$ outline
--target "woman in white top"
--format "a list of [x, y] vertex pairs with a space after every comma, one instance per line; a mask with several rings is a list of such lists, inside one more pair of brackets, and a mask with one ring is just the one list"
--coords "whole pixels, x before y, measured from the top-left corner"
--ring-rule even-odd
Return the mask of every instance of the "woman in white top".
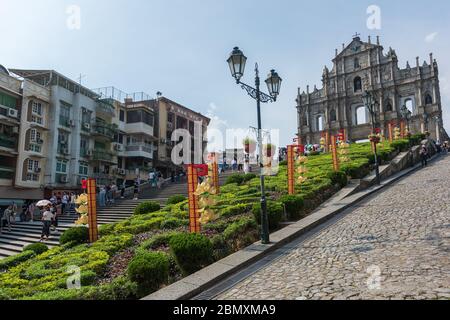
[[42, 216], [43, 226], [41, 237], [40, 241], [47, 240], [50, 236], [50, 229], [52, 221], [54, 217], [53, 213], [50, 211], [50, 207], [48, 206], [47, 206]]

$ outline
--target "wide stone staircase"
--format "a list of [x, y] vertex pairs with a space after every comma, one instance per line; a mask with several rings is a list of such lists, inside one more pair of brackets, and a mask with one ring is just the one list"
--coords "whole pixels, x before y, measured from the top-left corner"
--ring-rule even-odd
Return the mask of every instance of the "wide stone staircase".
[[[135, 208], [139, 203], [150, 200], [159, 202], [163, 208], [169, 197], [175, 195], [182, 195], [187, 196], [187, 184], [185, 180], [181, 182], [175, 183], [167, 182], [165, 186], [161, 189], [146, 187], [143, 189], [138, 200], [128, 199], [116, 199], [115, 204], [97, 209], [97, 219], [99, 225], [108, 224], [118, 222], [128, 218], [132, 215]], [[39, 220], [34, 222], [18, 222], [12, 225], [12, 232], [8, 232], [7, 228], [4, 228], [2, 234], [0, 234], [0, 259], [22, 252], [24, 246], [34, 243], [39, 242], [42, 229], [42, 224]], [[60, 217], [58, 223], [56, 230], [51, 232], [51, 236], [48, 241], [43, 242], [51, 248], [58, 245], [61, 234], [69, 228], [74, 226], [74, 222], [79, 218], [73, 210]], [[228, 171], [220, 175], [219, 181], [222, 186], [227, 178], [234, 172]], [[254, 173], [257, 170], [252, 168]]]

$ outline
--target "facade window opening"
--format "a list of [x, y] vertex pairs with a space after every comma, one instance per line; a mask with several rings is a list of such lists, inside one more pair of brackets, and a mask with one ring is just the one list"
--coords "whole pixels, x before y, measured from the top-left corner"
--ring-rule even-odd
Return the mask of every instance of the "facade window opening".
[[362, 106], [356, 109], [356, 125], [358, 125], [367, 124], [368, 122], [366, 110], [366, 108]]
[[392, 104], [390, 99], [386, 101], [385, 106], [385, 110], [386, 112], [390, 112], [394, 110], [393, 109]]
[[334, 109], [330, 111], [330, 121], [337, 121], [337, 117], [336, 110], [334, 110]]
[[425, 105], [429, 105], [433, 104], [433, 99], [430, 94], [427, 94], [425, 98]]
[[354, 91], [357, 92], [362, 91], [362, 81], [361, 77], [356, 77], [354, 80]]
[[414, 113], [413, 103], [412, 99], [406, 99], [405, 102], [405, 104], [408, 110], [412, 112], [410, 113]]
[[318, 131], [323, 131], [324, 129], [324, 120], [323, 116], [318, 116], [317, 119], [317, 125]]
[[357, 58], [355, 58], [354, 61], [354, 67], [355, 69], [359, 69], [360, 67], [359, 59]]

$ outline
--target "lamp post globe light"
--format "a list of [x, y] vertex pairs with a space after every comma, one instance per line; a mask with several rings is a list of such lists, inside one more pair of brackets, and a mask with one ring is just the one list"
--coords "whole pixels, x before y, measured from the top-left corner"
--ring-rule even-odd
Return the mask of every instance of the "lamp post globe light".
[[[371, 116], [372, 128], [372, 134], [375, 134], [376, 124], [376, 107], [378, 104], [375, 100], [372, 94], [372, 93], [367, 90], [366, 90], [363, 95], [363, 101], [365, 105], [368, 109]], [[376, 181], [379, 186], [381, 182], [379, 170], [379, 166], [377, 152], [377, 144], [378, 143], [374, 142], [374, 159], [375, 165]]]
[[257, 132], [258, 148], [259, 155], [258, 159], [260, 168], [261, 204], [261, 240], [263, 244], [269, 244], [270, 242], [267, 208], [267, 204], [265, 192], [265, 183], [263, 171], [263, 158], [262, 135], [261, 108], [261, 102], [264, 103], [275, 102], [280, 92], [282, 80], [275, 70], [271, 70], [266, 81], [265, 82], [268, 88], [269, 95], [260, 91], [260, 81], [258, 64], [255, 64], [255, 88], [241, 82], [241, 78], [243, 77], [247, 60], [247, 58], [239, 48], [235, 47], [227, 61], [229, 66], [232, 77], [235, 79], [237, 84], [241, 85], [241, 88], [247, 91], [248, 95], [257, 101], [257, 119], [258, 125]]

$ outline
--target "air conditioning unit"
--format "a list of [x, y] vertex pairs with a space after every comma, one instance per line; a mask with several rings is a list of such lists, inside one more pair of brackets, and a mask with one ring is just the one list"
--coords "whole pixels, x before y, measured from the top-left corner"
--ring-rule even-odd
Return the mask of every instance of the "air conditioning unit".
[[13, 127], [12, 130], [13, 135], [14, 134], [18, 134], [19, 132], [19, 127]]
[[37, 173], [41, 173], [41, 168], [35, 168], [34, 172]]
[[119, 152], [123, 152], [124, 150], [124, 146], [121, 144], [116, 144], [115, 146], [115, 150]]
[[69, 150], [67, 148], [63, 148], [62, 150], [62, 154], [67, 155], [69, 154]]
[[40, 145], [44, 144], [44, 141], [42, 139], [38, 139], [40, 140], [37, 140], [37, 144], [41, 144]]
[[167, 142], [167, 140], [165, 139], [161, 139], [160, 142], [162, 144], [166, 144]]
[[62, 175], [60, 178], [60, 182], [63, 183], [67, 183], [68, 181], [68, 177], [66, 175]]
[[126, 170], [124, 169], [119, 169], [119, 175], [123, 175], [122, 176], [126, 175]]
[[91, 129], [91, 125], [89, 123], [85, 123], [84, 126], [84, 127], [86, 130], [90, 130]]
[[75, 121], [73, 120], [69, 120], [69, 126], [71, 127], [75, 127]]
[[17, 110], [10, 108], [9, 107], [8, 114], [9, 117], [18, 118], [18, 110]]
[[88, 150], [86, 153], [86, 155], [90, 157], [93, 156], [93, 151], [92, 150]]

